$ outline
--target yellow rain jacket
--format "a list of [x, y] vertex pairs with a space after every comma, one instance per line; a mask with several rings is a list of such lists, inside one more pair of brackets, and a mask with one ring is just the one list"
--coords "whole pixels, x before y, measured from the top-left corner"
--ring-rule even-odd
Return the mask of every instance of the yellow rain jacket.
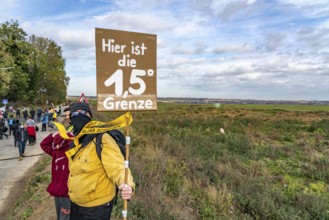
[[[91, 207], [101, 205], [112, 200], [115, 196], [116, 192], [116, 186], [119, 186], [124, 183], [125, 171], [124, 158], [120, 151], [120, 150], [115, 141], [109, 134], [105, 133], [102, 138], [103, 147], [101, 155], [101, 161], [97, 154], [95, 142], [97, 141], [95, 137], [88, 145], [83, 148], [75, 155], [73, 159], [67, 154], [69, 161], [69, 165], [70, 175], [68, 180], [69, 196], [72, 202], [84, 207]], [[129, 168], [128, 184], [134, 188], [136, 188]]]

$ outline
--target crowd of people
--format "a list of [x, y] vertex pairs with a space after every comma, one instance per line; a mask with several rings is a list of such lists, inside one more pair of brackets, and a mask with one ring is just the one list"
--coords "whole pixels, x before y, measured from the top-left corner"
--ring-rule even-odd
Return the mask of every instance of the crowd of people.
[[[88, 104], [79, 102], [72, 105], [64, 110], [66, 117], [62, 123], [66, 128], [66, 139], [58, 132], [50, 133], [41, 141], [40, 146], [43, 151], [52, 157], [51, 182], [47, 189], [50, 195], [54, 197], [57, 220], [101, 220], [110, 219], [113, 207], [118, 190], [121, 192], [121, 197], [126, 200], [130, 199], [135, 188], [135, 184], [129, 168], [127, 173], [127, 164], [115, 139], [109, 133], [102, 133], [101, 140], [102, 146], [101, 159], [96, 151], [96, 138], [98, 134], [89, 134], [81, 135], [80, 133], [89, 122], [93, 120], [92, 112]], [[23, 159], [27, 142], [31, 145], [36, 144], [36, 123], [41, 122], [42, 126], [41, 131], [46, 131], [48, 122], [51, 121], [57, 121], [58, 112], [50, 108], [43, 111], [35, 111], [32, 107], [29, 112], [24, 108], [21, 119], [20, 110], [16, 108], [15, 115], [5, 116], [2, 112], [0, 115], [0, 121], [4, 121], [4, 127], [8, 127], [11, 132], [7, 135], [5, 130], [1, 137], [14, 135], [14, 146], [17, 146], [19, 150], [19, 160]], [[79, 138], [76, 142], [71, 140], [75, 137]]]
[[0, 111], [0, 141], [5, 138], [13, 137], [13, 146], [18, 147], [19, 151], [19, 160], [23, 160], [26, 145], [35, 145], [36, 141], [36, 132], [39, 131], [39, 126], [38, 128], [37, 123], [42, 122], [42, 131], [46, 131], [48, 125], [50, 121], [56, 121], [58, 112], [53, 108], [50, 107], [47, 109], [42, 110], [41, 108], [34, 109], [33, 107], [29, 108], [25, 107], [21, 113], [20, 107], [14, 110], [13, 107], [9, 107], [8, 110]]

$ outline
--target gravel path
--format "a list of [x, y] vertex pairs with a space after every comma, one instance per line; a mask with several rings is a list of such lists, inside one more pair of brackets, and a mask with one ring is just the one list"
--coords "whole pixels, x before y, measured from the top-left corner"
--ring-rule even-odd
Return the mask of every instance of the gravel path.
[[40, 149], [40, 142], [51, 132], [40, 132], [41, 128], [41, 123], [37, 123], [40, 129], [36, 136], [36, 144], [32, 146], [26, 146], [25, 157], [20, 162], [18, 159], [19, 155], [17, 147], [14, 147], [14, 140], [13, 136], [9, 136], [7, 140], [4, 136], [4, 139], [0, 140], [0, 213], [4, 212], [6, 202], [13, 202], [11, 201], [7, 201], [7, 196], [9, 199], [9, 193], [11, 189], [17, 182], [21, 180], [24, 176], [39, 160], [41, 156], [44, 152]]

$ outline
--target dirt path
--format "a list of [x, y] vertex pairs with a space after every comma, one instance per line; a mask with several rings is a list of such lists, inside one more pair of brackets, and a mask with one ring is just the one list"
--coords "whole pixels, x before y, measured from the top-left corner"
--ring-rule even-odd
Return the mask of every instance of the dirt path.
[[[2, 215], [2, 214], [6, 212], [9, 204], [13, 204], [15, 197], [20, 193], [22, 189], [24, 190], [26, 181], [30, 176], [34, 166], [35, 166], [40, 159], [43, 152], [40, 147], [40, 143], [44, 137], [46, 137], [49, 133], [48, 131], [44, 132], [37, 132], [36, 144], [32, 146], [27, 146], [25, 152], [26, 157], [22, 160], [18, 162], [18, 157], [19, 155], [17, 147], [14, 147], [14, 140], [13, 136], [10, 136], [6, 139], [0, 140], [0, 176], [1, 174], [0, 183], [0, 220]], [[41, 124], [39, 122], [38, 126], [41, 128]]]

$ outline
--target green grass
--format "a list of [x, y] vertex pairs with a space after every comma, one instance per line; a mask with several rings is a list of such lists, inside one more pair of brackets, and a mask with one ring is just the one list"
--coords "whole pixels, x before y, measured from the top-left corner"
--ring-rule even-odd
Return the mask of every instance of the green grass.
[[[329, 105], [301, 105], [273, 104], [221, 104], [221, 106], [217, 109], [226, 110], [230, 110], [234, 109], [236, 110], [240, 109], [253, 110], [269, 110], [274, 112], [277, 111], [324, 111], [328, 112], [329, 110]], [[202, 109], [217, 108], [212, 104], [175, 104], [171, 103], [159, 102], [158, 105], [158, 110], [177, 110], [198, 109]]]
[[266, 110], [270, 110], [274, 111], [278, 110], [295, 111], [329, 111], [329, 106], [325, 105], [288, 105], [284, 104], [280, 105], [266, 104], [267, 105], [257, 104], [224, 104], [223, 107], [225, 109], [229, 108], [230, 109], [249, 109]]
[[[144, 203], [144, 219], [161, 219], [161, 216], [174, 216], [172, 219], [329, 219], [329, 195], [328, 188], [329, 176], [327, 171], [329, 167], [328, 130], [326, 119], [328, 114], [323, 106], [318, 107], [308, 106], [280, 106], [280, 108], [269, 106], [226, 105], [222, 108], [214, 108], [210, 105], [160, 104], [157, 112], [134, 113], [132, 152], [132, 168], [138, 180], [138, 186], [136, 198], [130, 203]], [[153, 210], [161, 210], [161, 206], [166, 207], [160, 216]], [[225, 135], [219, 132], [219, 128], [225, 128]], [[174, 207], [180, 207], [181, 211]]]
[[[134, 120], [130, 129], [132, 142], [130, 147], [131, 159], [130, 164], [137, 187], [134, 198], [129, 202], [128, 219], [171, 219], [175, 220], [224, 219], [232, 220], [241, 219], [269, 219], [273, 220], [300, 219], [329, 219], [329, 111], [327, 106], [249, 105], [223, 105], [219, 108], [215, 108], [211, 105], [199, 105], [159, 103], [157, 111], [147, 112], [132, 112]], [[94, 112], [95, 117], [102, 121], [109, 121], [122, 114], [121, 112], [100, 113]], [[41, 169], [39, 174], [33, 178], [29, 186], [37, 185], [49, 177]], [[120, 219], [123, 201], [119, 200], [113, 211], [114, 219]], [[30, 210], [27, 206], [22, 215], [29, 216]], [[30, 198], [36, 201], [43, 199], [35, 195]], [[225, 129], [225, 134], [220, 132], [220, 128]]]
[[35, 210], [43, 207], [38, 206], [42, 201], [49, 197], [45, 189], [46, 189], [51, 179], [50, 173], [46, 169], [51, 162], [51, 158], [47, 156], [43, 156], [43, 157], [36, 167], [34, 169], [34, 174], [30, 177], [28, 182], [20, 197], [16, 201], [6, 216], [8, 220], [15, 219], [25, 220], [30, 218]]

